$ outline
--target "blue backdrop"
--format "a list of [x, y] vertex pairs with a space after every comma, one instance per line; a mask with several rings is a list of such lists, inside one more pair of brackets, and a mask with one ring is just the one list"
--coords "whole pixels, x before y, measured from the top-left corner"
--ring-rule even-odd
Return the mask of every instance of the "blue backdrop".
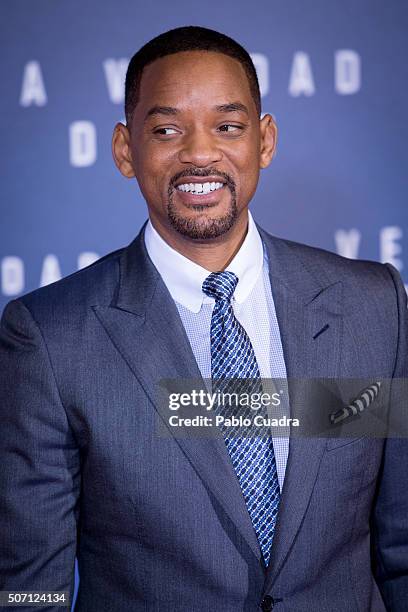
[[123, 80], [128, 59], [139, 46], [160, 32], [179, 25], [198, 24], [219, 29], [240, 41], [254, 56], [261, 82], [264, 110], [273, 113], [280, 129], [277, 155], [271, 167], [262, 172], [261, 183], [252, 204], [253, 215], [268, 231], [355, 257], [391, 261], [403, 272], [408, 212], [405, 204], [407, 180], [406, 161], [408, 89], [407, 83], [408, 9], [406, 2], [371, 0], [319, 0], [306, 4], [300, 0], [237, 2], [177, 3], [170, 5], [163, 0], [151, 3], [120, 0], [82, 2], [69, 0], [15, 0], [1, 3], [1, 34], [0, 75], [2, 80], [1, 113], [1, 170], [0, 312], [8, 300], [72, 272], [104, 254], [130, 242], [146, 217], [146, 207], [135, 181], [122, 178], [114, 166], [109, 146], [113, 124], [123, 118]]
[[270, 232], [355, 257], [391, 261], [403, 274], [408, 226], [407, 194], [408, 90], [407, 68], [408, 34], [408, 4], [402, 0], [316, 0], [309, 4], [301, 0], [240, 2], [208, 0], [204, 3], [116, 0], [79, 2], [74, 0], [14, 0], [0, 3], [1, 44], [0, 75], [3, 87], [0, 99], [1, 123], [0, 312], [8, 300], [72, 272], [104, 254], [130, 242], [146, 218], [146, 207], [135, 181], [126, 181], [114, 167], [110, 150], [112, 127], [123, 118], [123, 82], [128, 59], [146, 40], [169, 28], [190, 24], [202, 25], [223, 31], [240, 41], [254, 57], [261, 83], [264, 110], [275, 115], [279, 129], [278, 153], [271, 167], [262, 173], [260, 186], [252, 204], [253, 216]]
[[104, 254], [130, 242], [146, 217], [146, 207], [136, 183], [120, 176], [111, 158], [110, 141], [114, 123], [123, 118], [123, 82], [127, 61], [136, 49], [157, 33], [178, 25], [196, 24], [219, 29], [240, 41], [255, 58], [263, 94], [263, 110], [274, 114], [280, 131], [277, 155], [271, 167], [262, 172], [260, 186], [251, 206], [254, 216], [268, 231], [355, 257], [391, 261], [403, 272], [408, 215], [406, 204], [408, 127], [405, 118], [408, 101], [407, 68], [407, 38], [408, 5], [404, 1], [356, 0], [318, 0], [307, 4], [299, 0], [238, 2], [170, 3], [160, 0], [149, 4], [127, 0], [92, 1], [52, 0], [1, 2], [1, 132], [0, 148], [2, 164], [0, 265], [1, 269], [0, 312], [8, 300], [72, 272]]

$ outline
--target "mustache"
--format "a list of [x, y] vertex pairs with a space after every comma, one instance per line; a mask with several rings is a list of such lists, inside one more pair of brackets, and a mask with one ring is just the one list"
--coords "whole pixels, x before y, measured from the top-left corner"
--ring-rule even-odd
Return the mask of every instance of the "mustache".
[[187, 168], [173, 176], [170, 181], [169, 186], [169, 190], [173, 188], [175, 184], [178, 180], [188, 176], [188, 177], [193, 176], [203, 178], [216, 175], [222, 177], [225, 181], [227, 185], [234, 194], [235, 190], [235, 182], [232, 177], [228, 174], [215, 168]]

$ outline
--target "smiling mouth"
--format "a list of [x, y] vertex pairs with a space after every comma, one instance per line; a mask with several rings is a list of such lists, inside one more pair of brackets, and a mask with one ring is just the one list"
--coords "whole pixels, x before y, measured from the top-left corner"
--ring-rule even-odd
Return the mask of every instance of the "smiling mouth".
[[182, 183], [177, 185], [176, 189], [181, 192], [186, 193], [193, 195], [203, 196], [223, 188], [225, 184], [220, 182], [207, 182], [199, 183], [193, 182], [195, 183]]
[[[198, 182], [196, 179], [191, 182], [180, 182], [174, 187], [178, 200], [187, 208], [198, 213], [210, 208], [218, 206], [222, 200], [228, 186], [226, 182], [218, 181], [208, 181]], [[191, 178], [186, 176], [186, 179]]]

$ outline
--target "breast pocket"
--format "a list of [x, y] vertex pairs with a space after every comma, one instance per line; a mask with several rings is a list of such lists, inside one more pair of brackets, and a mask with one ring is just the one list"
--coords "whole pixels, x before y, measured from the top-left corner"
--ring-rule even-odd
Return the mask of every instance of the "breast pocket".
[[366, 436], [361, 436], [354, 438], [348, 437], [336, 438], [332, 438], [327, 441], [326, 450], [323, 461], [323, 464], [340, 487], [343, 483], [345, 487], [353, 485], [357, 488], [363, 487], [373, 482], [377, 477], [380, 468], [384, 441], [383, 439], [375, 438], [370, 438]]
[[326, 449], [327, 451], [331, 451], [339, 449], [343, 447], [351, 444], [355, 444], [359, 443], [360, 444], [364, 443], [367, 439], [367, 436], [361, 435], [357, 437], [337, 437], [329, 438], [327, 442]]

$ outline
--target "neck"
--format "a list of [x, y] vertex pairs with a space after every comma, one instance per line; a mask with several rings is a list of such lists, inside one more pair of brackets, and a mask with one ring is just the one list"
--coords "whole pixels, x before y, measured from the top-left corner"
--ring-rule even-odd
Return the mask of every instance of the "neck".
[[195, 263], [211, 272], [216, 272], [224, 270], [233, 259], [240, 248], [245, 238], [248, 228], [248, 215], [246, 209], [239, 217], [231, 230], [219, 237], [214, 239], [209, 239], [197, 240], [189, 238], [175, 232], [168, 228], [156, 223], [156, 220], [151, 219], [152, 224], [161, 237], [175, 250]]

